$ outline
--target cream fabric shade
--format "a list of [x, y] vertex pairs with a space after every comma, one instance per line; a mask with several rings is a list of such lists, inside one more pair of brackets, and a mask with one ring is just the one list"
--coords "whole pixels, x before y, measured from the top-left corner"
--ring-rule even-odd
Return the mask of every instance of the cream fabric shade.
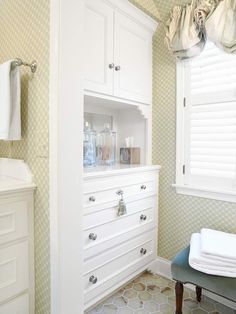
[[167, 44], [169, 50], [179, 59], [184, 59], [193, 57], [199, 55], [203, 49], [205, 44], [205, 35], [204, 28], [199, 25], [195, 24], [195, 18], [194, 14], [197, 7], [197, 1], [192, 0], [192, 2], [183, 6], [175, 6], [171, 12], [171, 16], [166, 25], [166, 35], [165, 40]]
[[236, 0], [222, 0], [218, 5], [212, 13], [208, 15], [205, 24], [207, 34], [208, 38], [225, 51], [229, 53], [236, 53]]

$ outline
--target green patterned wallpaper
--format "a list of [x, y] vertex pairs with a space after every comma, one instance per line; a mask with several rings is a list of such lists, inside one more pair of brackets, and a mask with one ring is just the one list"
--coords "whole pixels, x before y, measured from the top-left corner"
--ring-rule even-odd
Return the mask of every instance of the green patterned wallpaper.
[[49, 252], [49, 206], [48, 202], [49, 198], [48, 191], [48, 113], [49, 91], [49, 6], [49, 0], [41, 0], [37, 1], [27, 0], [1, 0], [0, 21], [0, 63], [15, 57], [20, 57], [26, 61], [30, 61], [35, 58], [38, 62], [38, 70], [33, 76], [29, 69], [21, 68], [22, 78], [22, 117], [23, 137], [22, 141], [10, 143], [0, 141], [0, 156], [24, 159], [29, 165], [35, 177], [35, 181], [37, 185], [37, 190], [35, 196], [35, 255], [36, 277], [36, 314], [46, 314], [50, 313], [50, 299]]
[[[195, 197], [179, 195], [174, 190], [171, 185], [175, 182], [175, 170], [176, 120], [175, 85], [176, 81], [175, 64], [175, 60], [169, 53], [164, 43], [164, 28], [161, 23], [154, 37], [153, 48], [153, 58], [154, 58], [153, 71], [153, 163], [162, 165], [160, 180], [159, 221], [159, 255], [165, 258], [170, 259], [182, 248], [188, 244], [191, 234], [198, 231], [203, 227], [208, 227], [236, 233], [236, 204]], [[166, 20], [170, 10], [175, 3], [181, 3], [181, 1], [165, 0], [154, 0], [152, 1], [145, 1], [146, 6], [144, 10], [148, 13], [152, 7], [154, 1], [162, 19]], [[132, 3], [136, 4], [141, 8], [140, 0], [131, 0]]]

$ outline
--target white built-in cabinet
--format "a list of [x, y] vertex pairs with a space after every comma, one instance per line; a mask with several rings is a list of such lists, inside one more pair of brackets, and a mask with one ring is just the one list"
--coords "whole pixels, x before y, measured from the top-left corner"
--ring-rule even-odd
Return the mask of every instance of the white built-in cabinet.
[[0, 314], [34, 314], [34, 250], [34, 192], [35, 186], [33, 182], [33, 177], [27, 165], [22, 160], [8, 159], [0, 158]]
[[[117, 134], [117, 164], [112, 167], [95, 167], [84, 170], [83, 199], [84, 291], [84, 310], [90, 308], [146, 269], [156, 260], [157, 252], [158, 186], [160, 166], [151, 164], [152, 150], [152, 37], [158, 24], [135, 7], [126, 0], [85, 0], [85, 69], [84, 92], [84, 117], [94, 131], [100, 132], [105, 122], [110, 124], [112, 128]], [[119, 148], [124, 147], [125, 137], [133, 137], [135, 141], [135, 146], [140, 148], [141, 165], [119, 165]], [[119, 212], [120, 193], [123, 193], [123, 198], [128, 211], [120, 217]]]
[[156, 25], [151, 19], [125, 1], [85, 0], [85, 90], [89, 92], [96, 93], [101, 97], [101, 94], [125, 100], [147, 104], [151, 104], [152, 98], [152, 38]]

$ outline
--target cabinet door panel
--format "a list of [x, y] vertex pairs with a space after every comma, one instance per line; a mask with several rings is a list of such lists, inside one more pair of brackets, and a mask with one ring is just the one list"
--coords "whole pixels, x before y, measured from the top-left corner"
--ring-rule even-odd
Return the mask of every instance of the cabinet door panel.
[[85, 5], [85, 89], [107, 94], [112, 94], [113, 90], [113, 77], [114, 69], [109, 69], [109, 64], [113, 64], [113, 10], [109, 6], [98, 0], [86, 0]]
[[115, 65], [120, 66], [120, 70], [114, 72], [114, 89], [115, 96], [140, 102], [149, 104], [151, 103], [152, 87], [152, 36], [150, 32], [142, 26], [127, 17], [117, 13], [115, 16], [115, 47], [114, 51], [115, 55]]

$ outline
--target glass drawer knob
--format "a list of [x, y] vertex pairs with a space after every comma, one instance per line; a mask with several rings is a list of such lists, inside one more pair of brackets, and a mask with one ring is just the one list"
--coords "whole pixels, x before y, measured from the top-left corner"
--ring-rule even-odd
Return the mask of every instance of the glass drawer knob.
[[90, 202], [95, 202], [96, 200], [97, 199], [93, 196], [90, 196], [89, 199]]
[[89, 239], [95, 241], [97, 239], [97, 235], [93, 233], [90, 233], [89, 235]]
[[89, 279], [89, 282], [93, 283], [91, 284], [96, 284], [97, 282], [97, 276], [96, 278], [93, 274]]
[[143, 190], [147, 189], [146, 188], [146, 185], [142, 185], [141, 188]]
[[140, 220], [145, 221], [146, 221], [147, 217], [146, 215], [141, 215], [140, 218]]
[[140, 252], [143, 256], [144, 255], [147, 253], [147, 250], [143, 248], [141, 248]]

